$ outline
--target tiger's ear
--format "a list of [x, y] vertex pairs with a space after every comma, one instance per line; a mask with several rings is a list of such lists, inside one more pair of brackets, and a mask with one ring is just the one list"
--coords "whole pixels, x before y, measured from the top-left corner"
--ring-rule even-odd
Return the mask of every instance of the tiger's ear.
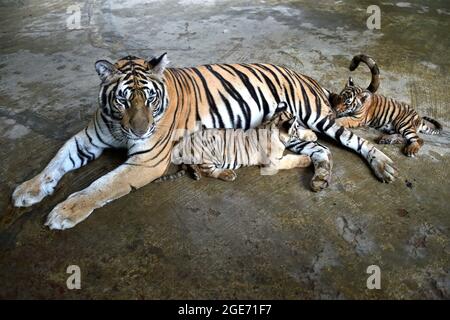
[[161, 55], [162, 56], [152, 58], [152, 59], [147, 62], [149, 68], [152, 72], [153, 73], [161, 76], [169, 63], [169, 61], [167, 57], [167, 53], [165, 53]]
[[118, 70], [115, 65], [105, 60], [100, 60], [95, 63], [95, 68], [99, 76], [102, 81], [102, 83], [106, 83], [111, 82], [111, 81], [118, 72]]
[[295, 119], [291, 125], [288, 131], [289, 136], [294, 137], [298, 137], [298, 132], [302, 131], [301, 130], [301, 126], [297, 120]]
[[369, 99], [372, 94], [371, 93], [371, 92], [364, 90], [366, 91], [361, 92], [358, 96], [358, 97], [361, 102], [361, 104], [364, 104], [365, 103], [367, 99]]
[[354, 83], [352, 77], [349, 77], [348, 81], [346, 86], [349, 87], [353, 87], [354, 85]]

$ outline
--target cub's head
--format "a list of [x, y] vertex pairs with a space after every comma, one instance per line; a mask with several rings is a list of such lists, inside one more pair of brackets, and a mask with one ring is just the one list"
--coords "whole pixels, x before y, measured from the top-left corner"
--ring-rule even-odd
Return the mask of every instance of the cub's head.
[[101, 86], [99, 94], [99, 102], [101, 110], [110, 128], [112, 133], [115, 137], [135, 140], [148, 138], [155, 130], [155, 125], [164, 113], [168, 103], [167, 98], [165, 85], [163, 77], [163, 72], [169, 62], [165, 53], [159, 57], [146, 60], [132, 56], [124, 57], [113, 64], [105, 60], [100, 60], [95, 63], [96, 70], [101, 80]]
[[369, 91], [355, 85], [351, 77], [350, 77], [345, 87], [340, 94], [334, 97], [331, 102], [333, 108], [338, 118], [340, 117], [349, 116], [356, 113], [361, 110], [367, 100], [371, 97], [372, 93]]
[[278, 131], [280, 141], [284, 144], [288, 144], [291, 139], [295, 140], [296, 138], [303, 139], [296, 134], [302, 130], [301, 126], [292, 113], [288, 111], [286, 107], [281, 107], [283, 108], [278, 108], [270, 119], [270, 120], [263, 122], [260, 127], [266, 129], [270, 130], [277, 129]]

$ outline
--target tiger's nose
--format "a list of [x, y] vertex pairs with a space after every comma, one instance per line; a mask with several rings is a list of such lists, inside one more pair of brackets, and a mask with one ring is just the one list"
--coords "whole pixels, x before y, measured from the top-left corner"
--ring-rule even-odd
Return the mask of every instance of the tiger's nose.
[[151, 125], [153, 121], [152, 120], [148, 113], [145, 109], [141, 109], [143, 110], [137, 110], [129, 122], [130, 126], [130, 129], [132, 133], [139, 137], [143, 136], [147, 132]]
[[132, 128], [131, 126], [130, 130], [135, 136], [140, 137], [144, 136], [147, 131], [148, 131], [148, 127], [144, 128]]

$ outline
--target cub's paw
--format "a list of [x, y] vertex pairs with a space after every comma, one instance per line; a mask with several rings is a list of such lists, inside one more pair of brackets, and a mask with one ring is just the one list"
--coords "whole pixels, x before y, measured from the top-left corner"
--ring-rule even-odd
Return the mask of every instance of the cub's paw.
[[219, 175], [218, 178], [225, 181], [234, 181], [236, 179], [237, 175], [234, 171], [229, 169], [226, 169], [219, 173]]
[[200, 180], [202, 178], [202, 174], [200, 168], [199, 169], [198, 165], [189, 165], [187, 168], [190, 173], [191, 177], [195, 180]]
[[306, 141], [311, 141], [313, 142], [317, 140], [317, 136], [313, 131], [309, 129], [305, 129], [305, 130], [300, 131], [299, 136], [300, 139]]
[[373, 147], [373, 148], [369, 154], [368, 160], [371, 167], [373, 171], [377, 178], [383, 182], [389, 183], [394, 181], [398, 173], [398, 172], [392, 160], [380, 151]]
[[53, 193], [54, 188], [55, 184], [52, 179], [42, 179], [39, 175], [29, 180], [16, 187], [12, 195], [12, 200], [15, 207], [28, 207], [41, 201], [44, 197]]
[[310, 157], [306, 155], [296, 155], [297, 159], [298, 157], [295, 167], [303, 168], [308, 167], [311, 165], [312, 161]]
[[74, 194], [64, 201], [58, 204], [49, 214], [46, 221], [45, 225], [54, 230], [62, 230], [74, 227], [76, 225], [85, 219], [93, 212], [94, 208], [86, 199], [81, 196]]
[[409, 157], [415, 157], [420, 149], [423, 143], [422, 141], [422, 144], [420, 140], [413, 142], [405, 146], [404, 150], [404, 154]]
[[399, 134], [391, 134], [387, 135], [384, 135], [378, 138], [377, 143], [380, 144], [401, 144], [405, 143], [405, 140], [403, 136]]

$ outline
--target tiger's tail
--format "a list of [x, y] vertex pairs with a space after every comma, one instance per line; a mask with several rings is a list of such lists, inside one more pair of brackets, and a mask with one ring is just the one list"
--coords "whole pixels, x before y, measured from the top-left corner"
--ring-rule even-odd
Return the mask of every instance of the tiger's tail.
[[[441, 134], [443, 127], [441, 123], [434, 119], [427, 117], [422, 117], [422, 121], [421, 125], [420, 132], [425, 133], [423, 134], [436, 135]], [[431, 123], [434, 127], [435, 128], [430, 127], [427, 123]]]
[[182, 177], [186, 175], [186, 170], [184, 169], [182, 169], [172, 174], [168, 174], [163, 176], [153, 181], [155, 182], [159, 182], [172, 181]]
[[370, 57], [366, 55], [362, 54], [354, 56], [349, 67], [350, 71], [354, 71], [359, 65], [361, 61], [365, 63], [369, 68], [371, 72], [372, 76], [370, 85], [367, 88], [370, 92], [375, 93], [379, 87], [380, 83], [380, 75], [379, 77], [380, 72], [378, 67], [375, 61]]

